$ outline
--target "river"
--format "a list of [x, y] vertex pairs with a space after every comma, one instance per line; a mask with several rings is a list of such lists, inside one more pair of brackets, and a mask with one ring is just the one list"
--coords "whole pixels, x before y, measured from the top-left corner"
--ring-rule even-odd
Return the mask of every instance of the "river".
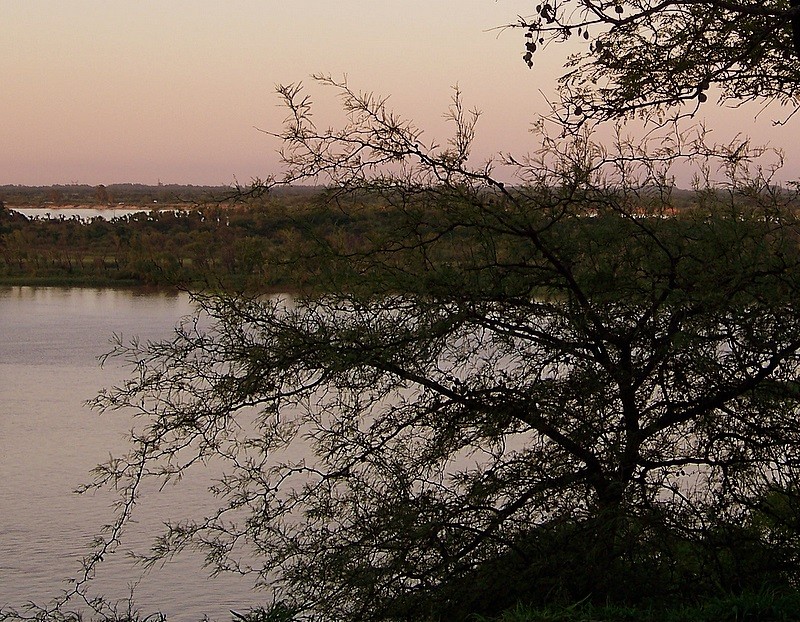
[[[180, 318], [192, 311], [187, 295], [171, 292], [125, 289], [0, 287], [0, 512], [0, 607], [22, 608], [29, 601], [44, 605], [70, 586], [64, 579], [76, 576], [93, 537], [111, 517], [110, 495], [76, 495], [72, 491], [90, 479], [90, 468], [124, 447], [124, 436], [132, 422], [122, 413], [99, 415], [84, 404], [103, 387], [119, 382], [127, 372], [115, 364], [100, 367], [98, 357], [110, 349], [109, 340], [115, 333], [127, 338], [157, 339], [167, 337]], [[226, 575], [210, 578], [199, 557], [188, 554], [144, 574], [142, 569], [120, 555], [99, 567], [96, 588], [114, 600], [127, 597], [136, 582], [135, 601], [144, 614], [159, 610], [178, 622], [197, 621], [208, 615], [211, 620], [231, 620], [230, 609], [244, 610], [266, 600], [266, 595], [253, 591], [245, 579]], [[132, 530], [124, 545], [141, 550], [162, 520], [183, 516], [187, 507], [201, 507], [207, 495], [205, 484], [176, 488], [156, 500], [144, 498], [138, 508], [138, 527]]]

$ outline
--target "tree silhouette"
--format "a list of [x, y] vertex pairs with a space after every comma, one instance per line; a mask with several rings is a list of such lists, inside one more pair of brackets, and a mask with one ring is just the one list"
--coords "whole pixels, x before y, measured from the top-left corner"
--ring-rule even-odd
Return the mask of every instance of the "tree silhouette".
[[[199, 310], [168, 342], [120, 345], [116, 352], [136, 370], [129, 382], [97, 398], [102, 410], [133, 409], [142, 419], [128, 453], [98, 468], [95, 486], [112, 486], [120, 492], [119, 519], [99, 545], [97, 560], [114, 548], [144, 480], [170, 481], [208, 461], [222, 464], [226, 473], [213, 487], [219, 510], [169, 525], [145, 560], [156, 563], [188, 547], [201, 547], [214, 571], [238, 571], [272, 587], [278, 613], [320, 620], [459, 619], [528, 601], [665, 602], [758, 588], [789, 589], [798, 578], [798, 366], [800, 362], [800, 256], [794, 194], [777, 189], [765, 169], [749, 170], [752, 153], [742, 146], [717, 147], [682, 133], [602, 146], [581, 134], [567, 140], [545, 138], [542, 153], [516, 166], [519, 183], [512, 188], [494, 177], [491, 168], [466, 166], [476, 120], [456, 98], [449, 114], [457, 129], [446, 147], [425, 147], [417, 128], [388, 110], [384, 100], [325, 79], [339, 91], [350, 121], [340, 132], [318, 132], [310, 121], [311, 102], [297, 86], [282, 89], [291, 113], [283, 138], [290, 179], [324, 175], [331, 182], [330, 207], [354, 214], [368, 203], [394, 215], [394, 226], [357, 247], [328, 229], [316, 230], [317, 243], [297, 256], [325, 287], [291, 298], [221, 293], [198, 296]], [[700, 185], [690, 208], [675, 212], [669, 170], [674, 161], [693, 161], [701, 172], [727, 174], [725, 186]]]
[[573, 125], [589, 119], [611, 119], [657, 108], [664, 109], [687, 103], [696, 107], [707, 101], [709, 89], [713, 87], [721, 100], [736, 103], [745, 101], [776, 102], [796, 111], [795, 89], [800, 77], [799, 10], [794, 1], [703, 0], [688, 2], [677, 0], [637, 0], [613, 2], [579, 1], [551, 2], [547, 0], [538, 5], [534, 16], [520, 19], [513, 27], [524, 29], [526, 38], [525, 61], [532, 67], [536, 56], [550, 44], [572, 40], [585, 40], [585, 48], [567, 60], [565, 74], [560, 81], [564, 108], [558, 112]]

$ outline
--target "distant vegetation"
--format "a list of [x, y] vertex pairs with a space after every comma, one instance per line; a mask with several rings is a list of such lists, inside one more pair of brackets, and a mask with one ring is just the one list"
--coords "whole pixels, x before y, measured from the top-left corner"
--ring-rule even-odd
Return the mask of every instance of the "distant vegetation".
[[153, 186], [137, 184], [120, 184], [91, 186], [84, 184], [73, 184], [69, 185], [37, 186], [22, 186], [10, 185], [0, 186], [0, 195], [6, 206], [59, 207], [70, 205], [101, 206], [109, 206], [121, 203], [133, 206], [145, 206], [154, 202], [177, 203], [202, 200], [210, 196], [225, 191], [224, 187], [163, 185]]
[[[4, 203], [6, 207], [56, 207], [79, 206], [100, 208], [123, 205], [130, 207], [145, 207], [149, 209], [155, 203], [188, 207], [213, 200], [217, 201], [235, 194], [235, 189], [228, 186], [203, 186], [168, 184], [151, 185], [125, 183], [93, 186], [85, 184], [38, 186], [0, 185], [0, 203]], [[274, 194], [282, 197], [314, 194], [316, 189], [308, 187], [278, 188]]]
[[[330, 202], [321, 188], [283, 188], [262, 197], [234, 202], [230, 188], [117, 185], [106, 189], [129, 207], [146, 206], [148, 210], [109, 219], [54, 216], [31, 219], [13, 210], [17, 207], [46, 207], [54, 192], [59, 193], [61, 205], [98, 206], [96, 189], [86, 186], [23, 187], [3, 186], [0, 205], [0, 284], [61, 284], [112, 285], [126, 284], [198, 286], [224, 284], [235, 286], [257, 283], [259, 288], [292, 289], [310, 276], [306, 268], [300, 268], [289, 259], [311, 238], [321, 234], [356, 244], [369, 228], [382, 228], [385, 217], [365, 203], [362, 210], [346, 213]], [[157, 210], [152, 207], [153, 200], [160, 201]]]
[[[201, 287], [220, 285], [290, 291], [315, 279], [320, 268], [305, 252], [311, 244], [323, 240], [343, 251], [358, 249], [367, 239], [395, 232], [401, 208], [364, 194], [343, 206], [335, 193], [312, 187], [280, 187], [261, 197], [245, 197], [230, 187], [117, 184], [106, 186], [71, 185], [38, 187], [0, 186], [0, 284], [79, 285], [143, 285]], [[98, 208], [109, 203], [143, 211], [109, 219], [57, 216], [57, 207], [76, 206]], [[671, 203], [676, 211], [687, 211], [702, 198], [689, 191], [673, 190]], [[13, 210], [22, 207], [56, 207], [46, 218], [29, 218]]]
[[[267, 271], [266, 263], [275, 263], [298, 227], [312, 216], [313, 205], [322, 190], [311, 187], [279, 188], [266, 197], [244, 197], [235, 188], [220, 186], [202, 186], [121, 184], [93, 186], [75, 184], [48, 186], [0, 186], [0, 284], [113, 286], [117, 285], [202, 286], [211, 281], [235, 285], [251, 280], [279, 288], [291, 287], [291, 271], [274, 266]], [[74, 216], [74, 208], [123, 209], [127, 214], [111, 218]], [[15, 209], [42, 209], [42, 216], [27, 217]], [[58, 210], [73, 208], [68, 216]]]

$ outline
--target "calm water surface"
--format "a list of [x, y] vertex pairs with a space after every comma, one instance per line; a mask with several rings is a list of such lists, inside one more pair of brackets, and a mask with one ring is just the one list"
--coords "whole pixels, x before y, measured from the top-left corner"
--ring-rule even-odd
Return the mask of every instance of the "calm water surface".
[[[191, 312], [191, 303], [184, 294], [103, 289], [0, 287], [0, 606], [20, 607], [30, 601], [43, 604], [69, 586], [64, 580], [77, 574], [91, 538], [111, 519], [108, 495], [79, 496], [70, 492], [90, 479], [90, 468], [125, 447], [124, 436], [132, 422], [120, 412], [100, 416], [83, 404], [100, 389], [120, 381], [127, 372], [112, 364], [100, 369], [97, 358], [110, 349], [109, 340], [114, 333], [130, 338], [155, 339], [167, 337], [181, 317]], [[247, 581], [231, 575], [210, 579], [199, 558], [190, 554], [142, 576], [142, 569], [120, 556], [101, 566], [96, 585], [112, 598], [126, 598], [137, 581], [136, 602], [144, 613], [160, 610], [179, 622], [201, 619], [204, 614], [215, 620], [231, 620], [229, 609], [242, 610], [267, 598], [251, 590]], [[138, 525], [130, 531], [127, 546], [142, 550], [161, 521], [186, 516], [188, 510], [205, 507], [206, 483], [191, 482], [152, 499], [144, 498], [138, 509]]]

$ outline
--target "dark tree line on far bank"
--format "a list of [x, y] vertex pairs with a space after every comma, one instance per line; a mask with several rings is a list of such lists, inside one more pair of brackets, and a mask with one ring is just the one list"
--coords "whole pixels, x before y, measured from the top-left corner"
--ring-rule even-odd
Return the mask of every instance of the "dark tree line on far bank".
[[[235, 202], [215, 199], [230, 193], [230, 189], [195, 186], [147, 186], [120, 184], [110, 188], [124, 198], [126, 208], [143, 207], [142, 211], [113, 217], [60, 216], [56, 208], [44, 216], [29, 217], [15, 211], [14, 207], [48, 207], [45, 198], [66, 187], [74, 190], [65, 200], [88, 207], [98, 207], [97, 189], [89, 186], [3, 187], [5, 200], [0, 202], [0, 284], [115, 286], [119, 285], [180, 286], [250, 286], [273, 291], [292, 291], [315, 280], [316, 263], [296, 260], [315, 240], [336, 240], [352, 250], [362, 247], [369, 238], [392, 230], [403, 214], [384, 205], [378, 208], [378, 197], [361, 196], [359, 210], [337, 205], [336, 193], [310, 187], [272, 189], [269, 195]], [[673, 189], [673, 204], [678, 210], [691, 211], [695, 200], [691, 192]], [[150, 203], [150, 196], [162, 196], [163, 201], [156, 210]]]
[[[150, 210], [154, 204], [180, 205], [187, 208], [221, 197], [232, 195], [234, 190], [229, 186], [166, 184], [153, 185], [133, 183], [100, 184], [95, 185], [74, 183], [37, 186], [29, 186], [9, 184], [0, 185], [0, 201], [8, 208], [20, 207], [55, 208], [71, 206], [98, 207], [111, 207], [115, 206], [138, 207]], [[316, 192], [314, 187], [300, 187], [276, 188], [272, 194], [282, 197], [310, 196]]]
[[99, 285], [129, 284], [181, 286], [219, 280], [243, 285], [251, 281], [270, 288], [291, 289], [306, 277], [287, 259], [313, 230], [348, 238], [356, 245], [368, 227], [381, 227], [381, 217], [376, 218], [376, 212], [353, 215], [330, 207], [319, 190], [300, 189], [235, 205], [219, 202], [173, 204], [167, 209], [153, 209], [109, 218], [99, 217], [59, 216], [56, 209], [45, 217], [28, 217], [14, 210], [15, 200], [0, 209], [0, 282], [31, 284], [76, 284]]

